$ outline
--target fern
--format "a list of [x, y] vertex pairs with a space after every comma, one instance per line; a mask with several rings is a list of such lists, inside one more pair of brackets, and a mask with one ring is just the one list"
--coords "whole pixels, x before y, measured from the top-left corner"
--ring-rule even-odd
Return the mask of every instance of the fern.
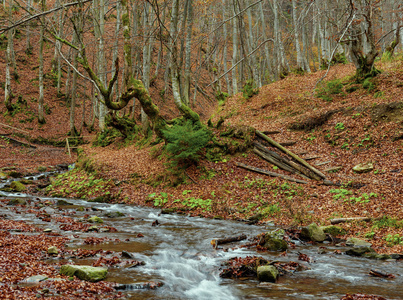
[[176, 124], [163, 132], [165, 138], [167, 142], [166, 149], [169, 155], [171, 165], [176, 166], [184, 164], [186, 166], [190, 164], [195, 163], [199, 160], [201, 151], [211, 139], [211, 132], [199, 124], [194, 124], [189, 120], [181, 124]]

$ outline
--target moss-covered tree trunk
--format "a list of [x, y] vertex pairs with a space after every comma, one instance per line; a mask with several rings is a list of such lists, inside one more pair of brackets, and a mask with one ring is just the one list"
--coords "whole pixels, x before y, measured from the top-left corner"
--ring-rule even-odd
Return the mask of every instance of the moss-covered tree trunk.
[[[93, 81], [100, 93], [99, 99], [111, 110], [122, 110], [133, 99], [138, 99], [144, 111], [148, 116], [153, 125], [153, 129], [157, 136], [164, 139], [163, 131], [167, 129], [168, 123], [160, 114], [158, 107], [154, 104], [147, 90], [141, 80], [135, 79], [131, 71], [132, 57], [131, 52], [130, 21], [128, 4], [128, 0], [121, 0], [122, 10], [122, 18], [124, 41], [124, 55], [126, 67], [125, 86], [125, 90], [116, 101], [113, 101], [112, 92], [114, 84], [117, 79], [119, 71], [119, 60], [115, 60], [115, 72], [111, 80], [105, 85], [99, 77], [94, 72], [89, 63], [86, 55], [85, 48], [81, 45], [80, 54], [81, 58], [79, 60], [85, 70]], [[182, 102], [180, 105], [176, 104], [179, 110], [185, 119], [190, 120], [196, 124], [200, 124], [200, 118], [198, 114]], [[79, 49], [76, 46], [69, 44], [72, 48]]]

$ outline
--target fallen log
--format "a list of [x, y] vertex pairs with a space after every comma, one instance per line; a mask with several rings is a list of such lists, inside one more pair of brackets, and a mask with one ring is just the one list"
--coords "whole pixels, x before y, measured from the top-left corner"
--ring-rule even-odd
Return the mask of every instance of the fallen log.
[[279, 177], [285, 179], [289, 181], [299, 183], [306, 184], [309, 182], [293, 178], [289, 176], [273, 172], [258, 168], [252, 166], [244, 165], [246, 164], [236, 162], [235, 164], [239, 167], [252, 171], [263, 174], [275, 177]]
[[260, 151], [256, 148], [254, 148], [253, 151], [255, 153], [267, 161], [278, 167], [280, 167], [279, 168], [292, 173], [296, 173], [296, 170], [291, 168], [289, 165], [286, 165], [282, 163], [275, 158], [268, 154], [266, 154]]
[[348, 222], [353, 221], [370, 221], [373, 219], [370, 217], [351, 217], [349, 218], [341, 218], [331, 219], [330, 221], [332, 225], [336, 224]]
[[301, 164], [316, 174], [321, 178], [326, 178], [326, 176], [321, 172], [309, 164], [304, 160], [298, 156], [270, 138], [258, 130], [256, 130], [256, 134], [268, 142], [272, 145], [284, 152], [293, 158]]
[[320, 178], [315, 174], [304, 168], [303, 166], [299, 165], [292, 161], [288, 159], [284, 158], [275, 152], [268, 149], [264, 146], [261, 144], [255, 141], [254, 145], [260, 150], [269, 155], [270, 155], [282, 163], [290, 168], [292, 173], [297, 173], [305, 179], [311, 179], [320, 180]]
[[319, 162], [314, 165], [319, 166], [331, 163], [331, 161], [325, 161], [323, 162]]
[[288, 146], [292, 146], [296, 144], [298, 142], [294, 141], [286, 141], [284, 142], [280, 142], [279, 144], [285, 147]]
[[232, 237], [228, 237], [224, 238], [216, 239], [211, 240], [211, 243], [214, 248], [217, 248], [218, 245], [234, 242], [245, 240], [248, 237], [244, 234], [241, 234], [243, 235]]
[[322, 157], [317, 155], [313, 155], [311, 156], [305, 157], [304, 160], [307, 160], [305, 161], [310, 160], [316, 159]]
[[1, 136], [5, 139], [10, 140], [10, 142], [14, 144], [19, 146], [23, 146], [31, 148], [37, 148], [37, 147], [31, 144], [20, 141], [3, 134], [0, 134], [0, 136]]
[[392, 279], [396, 277], [392, 274], [385, 273], [381, 271], [373, 269], [371, 269], [369, 273], [369, 275], [377, 277], [386, 278], [390, 278]]

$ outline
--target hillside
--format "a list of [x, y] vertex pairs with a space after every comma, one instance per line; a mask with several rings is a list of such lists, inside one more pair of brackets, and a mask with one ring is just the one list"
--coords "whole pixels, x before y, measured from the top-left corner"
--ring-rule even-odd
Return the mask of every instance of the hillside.
[[[391, 62], [380, 63], [376, 66], [384, 72], [372, 81], [361, 84], [353, 84], [351, 78], [355, 69], [350, 65], [338, 65], [332, 68], [323, 83], [318, 86], [322, 99], [314, 89], [317, 80], [322, 77], [325, 71], [303, 75], [291, 75], [282, 80], [263, 87], [258, 94], [246, 100], [240, 93], [219, 104], [211, 117], [214, 125], [222, 116], [225, 120], [221, 133], [234, 126], [246, 125], [267, 133], [278, 142], [296, 142], [287, 148], [305, 158], [313, 158], [309, 161], [312, 165], [324, 163], [318, 167], [335, 186], [328, 186], [313, 180], [306, 184], [296, 184], [247, 171], [236, 166], [238, 162], [273, 171], [273, 166], [256, 156], [251, 149], [243, 153], [225, 156], [215, 162], [203, 160], [197, 165], [186, 170], [187, 183], [175, 187], [171, 186], [175, 179], [167, 170], [162, 153], [162, 144], [152, 146], [148, 143], [125, 142], [119, 137], [108, 147], [94, 147], [89, 144], [81, 146], [79, 163], [73, 172], [89, 178], [91, 174], [109, 181], [107, 188], [111, 195], [106, 200], [140, 205], [157, 206], [172, 211], [202, 216], [240, 220], [256, 219], [260, 223], [271, 222], [288, 227], [292, 225], [305, 225], [314, 221], [326, 226], [331, 218], [352, 217], [370, 217], [375, 219], [370, 222], [357, 222], [340, 224], [348, 232], [344, 237], [355, 236], [372, 241], [378, 252], [403, 253], [403, 245], [398, 245], [401, 238], [401, 223], [396, 221], [403, 219], [401, 196], [403, 189], [402, 135], [403, 125], [402, 99], [403, 91], [403, 57], [399, 56]], [[62, 104], [54, 95], [54, 89], [48, 85], [46, 102], [50, 108], [46, 124], [41, 126], [35, 122], [26, 120], [27, 112], [32, 111], [35, 115], [35, 103], [29, 95], [33, 93], [32, 89], [18, 91], [27, 100], [27, 106], [13, 116], [5, 115], [3, 106], [0, 123], [30, 132], [24, 133], [10, 127], [1, 127], [2, 134], [13, 134], [16, 139], [40, 137], [62, 141], [66, 138], [68, 118]], [[52, 166], [62, 163], [75, 162], [76, 154], [70, 157], [60, 148], [36, 145], [35, 149], [26, 149], [2, 139], [0, 144], [3, 157], [0, 167], [11, 167], [28, 172], [33, 172], [40, 166]], [[52, 195], [95, 198], [104, 195], [106, 189], [85, 195], [66, 189], [79, 175], [72, 175], [46, 191]], [[375, 169], [368, 173], [356, 174], [351, 170], [356, 164], [373, 161]], [[30, 76], [28, 71], [26, 76], [22, 76], [22, 87], [29, 84]], [[95, 133], [83, 130], [83, 134], [89, 142]], [[385, 240], [397, 234], [397, 243]], [[207, 117], [209, 109], [202, 111]], [[275, 170], [286, 175], [285, 171]]]

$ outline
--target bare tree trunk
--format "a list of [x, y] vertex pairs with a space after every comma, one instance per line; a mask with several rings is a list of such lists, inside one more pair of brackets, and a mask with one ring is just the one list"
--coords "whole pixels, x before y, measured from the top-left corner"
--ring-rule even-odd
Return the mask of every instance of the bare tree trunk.
[[[232, 63], [232, 68], [233, 66], [232, 73], [232, 82], [233, 94], [239, 93], [238, 92], [238, 85], [237, 72], [237, 68], [235, 67], [237, 63], [238, 53], [238, 33], [237, 18], [233, 17], [235, 18], [232, 19], [233, 33], [232, 39], [233, 43], [232, 48], [233, 46]], [[234, 5], [234, 16], [236, 15], [236, 1], [234, 0], [233, 7]]]
[[[41, 17], [40, 36], [40, 42], [39, 63], [39, 89], [38, 110], [38, 121], [41, 125], [45, 123], [44, 112], [44, 82], [43, 78], [44, 72], [44, 62], [43, 58], [44, 44], [44, 35], [45, 17]], [[41, 5], [42, 11], [45, 11], [45, 0], [41, 0]]]
[[191, 74], [191, 50], [192, 42], [193, 20], [193, 0], [187, 0], [188, 4], [187, 6], [188, 10], [187, 15], [187, 21], [186, 38], [185, 61], [184, 84], [184, 100], [185, 104], [189, 106], [190, 102], [190, 96]]
[[[13, 111], [12, 102], [11, 78], [10, 70], [11, 60], [12, 60], [11, 55], [11, 44], [13, 40], [13, 31], [12, 29], [7, 32], [7, 48], [5, 58], [6, 62], [6, 66], [5, 97], [5, 105], [8, 111]], [[12, 25], [12, 10], [13, 0], [9, 0], [8, 15], [9, 20], [9, 24]]]

